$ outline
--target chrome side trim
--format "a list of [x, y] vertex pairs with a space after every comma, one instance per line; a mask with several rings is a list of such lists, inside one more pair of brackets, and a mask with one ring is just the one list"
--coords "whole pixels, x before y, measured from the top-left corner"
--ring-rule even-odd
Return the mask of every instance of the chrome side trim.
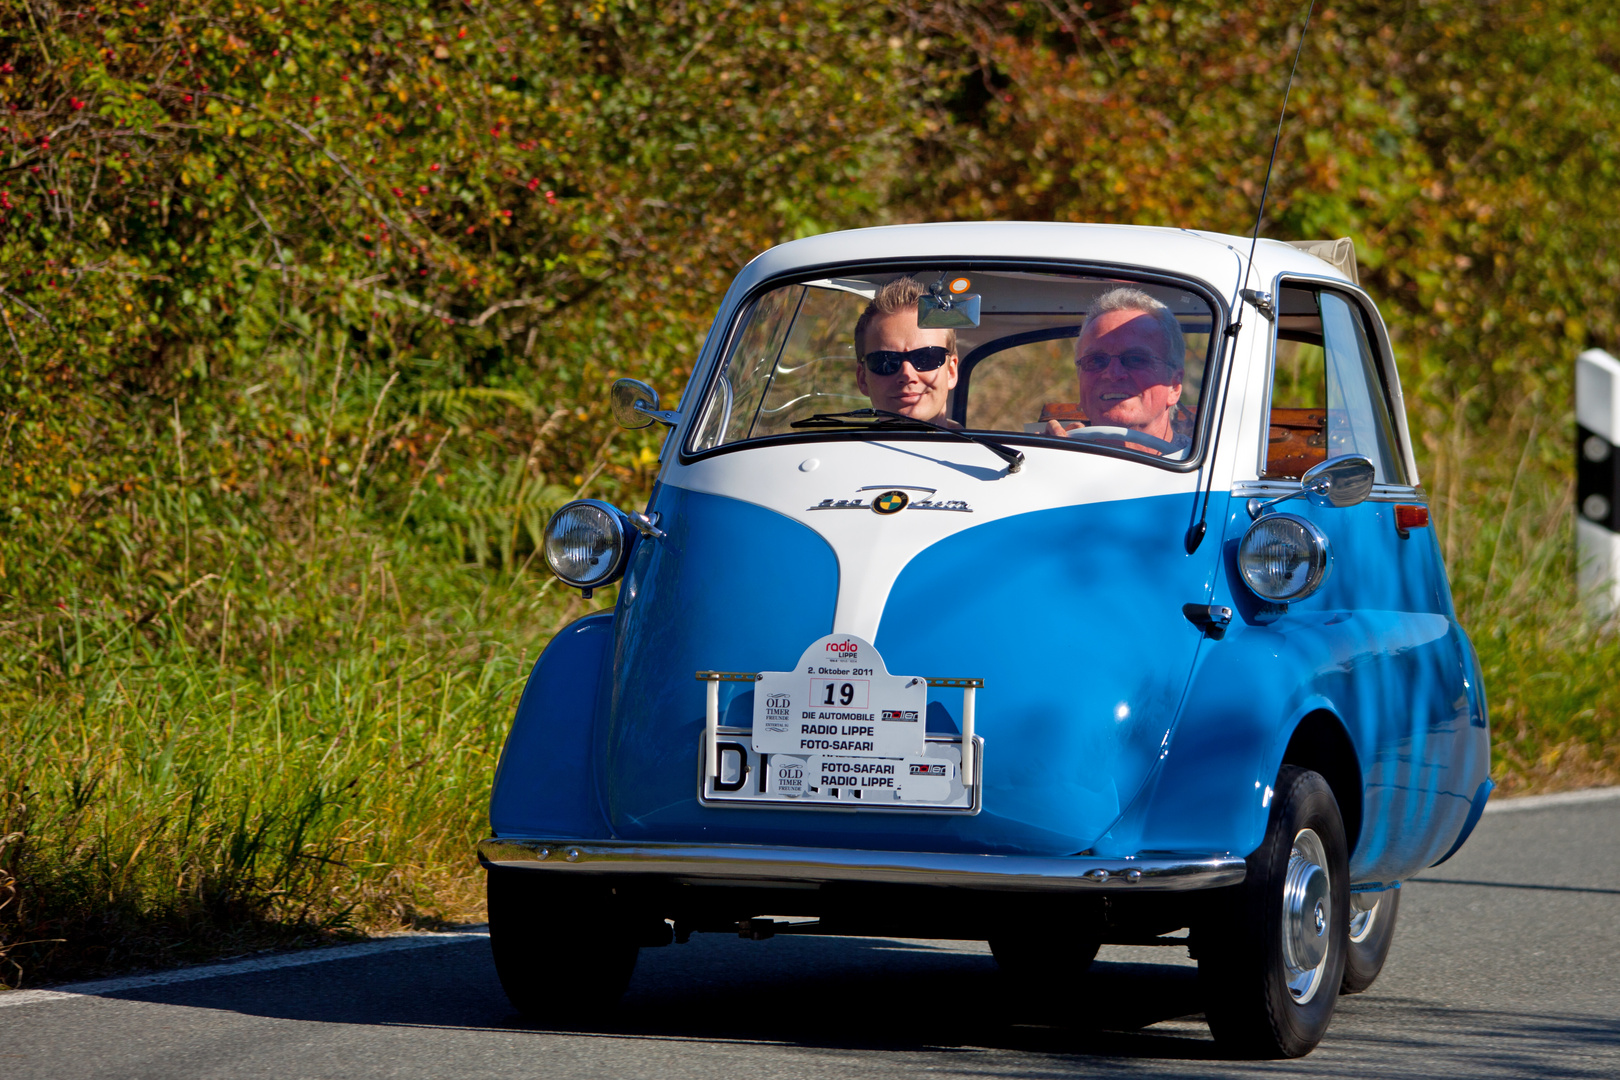
[[843, 881], [944, 886], [974, 889], [1045, 892], [1099, 889], [1184, 891], [1240, 884], [1245, 878], [1245, 860], [1237, 855], [1164, 853], [1118, 858], [1087, 856], [1056, 857], [877, 851], [714, 844], [647, 843], [624, 841], [575, 841], [532, 838], [491, 838], [481, 841], [477, 850], [484, 865], [587, 874], [629, 874], [667, 877], [697, 882], [814, 883]]
[[[1300, 490], [1300, 482], [1296, 480], [1259, 480], [1255, 481], [1237, 481], [1232, 485], [1231, 494], [1234, 500], [1246, 500], [1251, 498], [1268, 499], [1296, 493]], [[1409, 502], [1427, 503], [1428, 497], [1426, 491], [1420, 486], [1416, 487], [1401, 485], [1375, 484], [1366, 502]]]

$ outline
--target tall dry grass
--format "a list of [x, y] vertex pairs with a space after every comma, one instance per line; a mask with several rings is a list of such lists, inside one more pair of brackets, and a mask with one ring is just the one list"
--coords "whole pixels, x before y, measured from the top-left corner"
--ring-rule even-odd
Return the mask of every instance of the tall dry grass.
[[[0, 593], [0, 987], [479, 917], [483, 882], [472, 851], [485, 826], [489, 782], [528, 667], [553, 631], [588, 605], [552, 585], [533, 555], [541, 526], [554, 507], [590, 485], [642, 484], [637, 446], [602, 441], [586, 474], [569, 476], [570, 453], [551, 454], [563, 411], [476, 389], [399, 400], [395, 374], [354, 365], [327, 337], [313, 347], [269, 353], [236, 416], [202, 409], [157, 417], [138, 476], [60, 532], [51, 594]], [[14, 543], [7, 551], [11, 588], [33, 552]]]
[[[542, 590], [541, 580], [465, 568], [401, 578], [397, 554], [363, 532], [341, 533], [318, 543], [313, 561], [258, 578], [258, 592], [206, 593], [223, 579], [205, 581], [146, 626], [95, 600], [71, 600], [58, 617], [35, 622], [36, 645], [67, 678], [39, 673], [29, 690], [7, 694], [0, 723], [0, 873], [0, 983], [13, 985], [331, 939], [386, 928], [431, 926], [479, 916], [482, 886], [472, 847], [485, 828], [489, 781], [529, 664], [560, 620], [580, 614], [582, 602]], [[188, 626], [188, 605], [207, 602], [208, 616]]]
[[1620, 667], [1620, 623], [1598, 618], [1576, 583], [1577, 555], [1574, 539], [1572, 420], [1537, 395], [1530, 395], [1505, 420], [1481, 429], [1468, 422], [1466, 395], [1456, 402], [1450, 415], [1432, 415], [1423, 439], [1428, 461], [1426, 484], [1460, 619], [1480, 652], [1490, 709], [1493, 740], [1493, 776], [1502, 794], [1583, 787], [1620, 781], [1620, 699], [1614, 688]]

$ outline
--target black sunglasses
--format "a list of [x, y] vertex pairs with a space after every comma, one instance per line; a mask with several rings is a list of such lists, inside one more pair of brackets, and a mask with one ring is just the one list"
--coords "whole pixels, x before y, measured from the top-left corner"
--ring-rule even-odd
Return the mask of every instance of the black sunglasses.
[[1140, 372], [1154, 367], [1164, 362], [1160, 358], [1147, 353], [1131, 352], [1116, 356], [1100, 352], [1092, 352], [1077, 358], [1077, 366], [1088, 373], [1099, 373], [1108, 368], [1113, 361], [1117, 359], [1121, 366], [1128, 372]]
[[863, 362], [874, 375], [889, 376], [900, 371], [903, 364], [909, 362], [919, 372], [935, 370], [943, 365], [951, 354], [944, 346], [929, 346], [902, 352], [898, 351], [871, 351], [863, 358]]

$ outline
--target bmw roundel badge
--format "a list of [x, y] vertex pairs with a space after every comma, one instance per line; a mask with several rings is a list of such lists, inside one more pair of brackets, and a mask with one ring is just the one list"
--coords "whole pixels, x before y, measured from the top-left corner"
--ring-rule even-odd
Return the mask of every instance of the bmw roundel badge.
[[897, 490], [891, 490], [876, 497], [873, 501], [872, 508], [875, 513], [882, 515], [891, 515], [904, 509], [909, 504], [909, 496], [904, 492]]

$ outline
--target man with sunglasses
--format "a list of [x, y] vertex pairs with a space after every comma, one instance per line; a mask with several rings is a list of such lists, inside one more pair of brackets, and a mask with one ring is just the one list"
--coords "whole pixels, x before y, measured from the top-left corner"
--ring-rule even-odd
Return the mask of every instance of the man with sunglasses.
[[[1125, 442], [1127, 448], [1170, 456], [1184, 455], [1191, 443], [1190, 437], [1175, 430], [1174, 421], [1182, 390], [1186, 342], [1177, 319], [1167, 306], [1140, 289], [1121, 287], [1104, 294], [1091, 309], [1077, 341], [1076, 360], [1080, 404], [1089, 426], [1121, 427], [1153, 437], [1160, 446]], [[1049, 420], [1046, 434], [1064, 437], [1081, 427]]]
[[946, 416], [950, 393], [959, 380], [955, 330], [918, 327], [918, 301], [927, 291], [914, 277], [900, 277], [880, 287], [856, 324], [854, 336], [857, 357], [856, 380], [859, 390], [871, 400], [873, 407], [943, 426], [959, 426]]

